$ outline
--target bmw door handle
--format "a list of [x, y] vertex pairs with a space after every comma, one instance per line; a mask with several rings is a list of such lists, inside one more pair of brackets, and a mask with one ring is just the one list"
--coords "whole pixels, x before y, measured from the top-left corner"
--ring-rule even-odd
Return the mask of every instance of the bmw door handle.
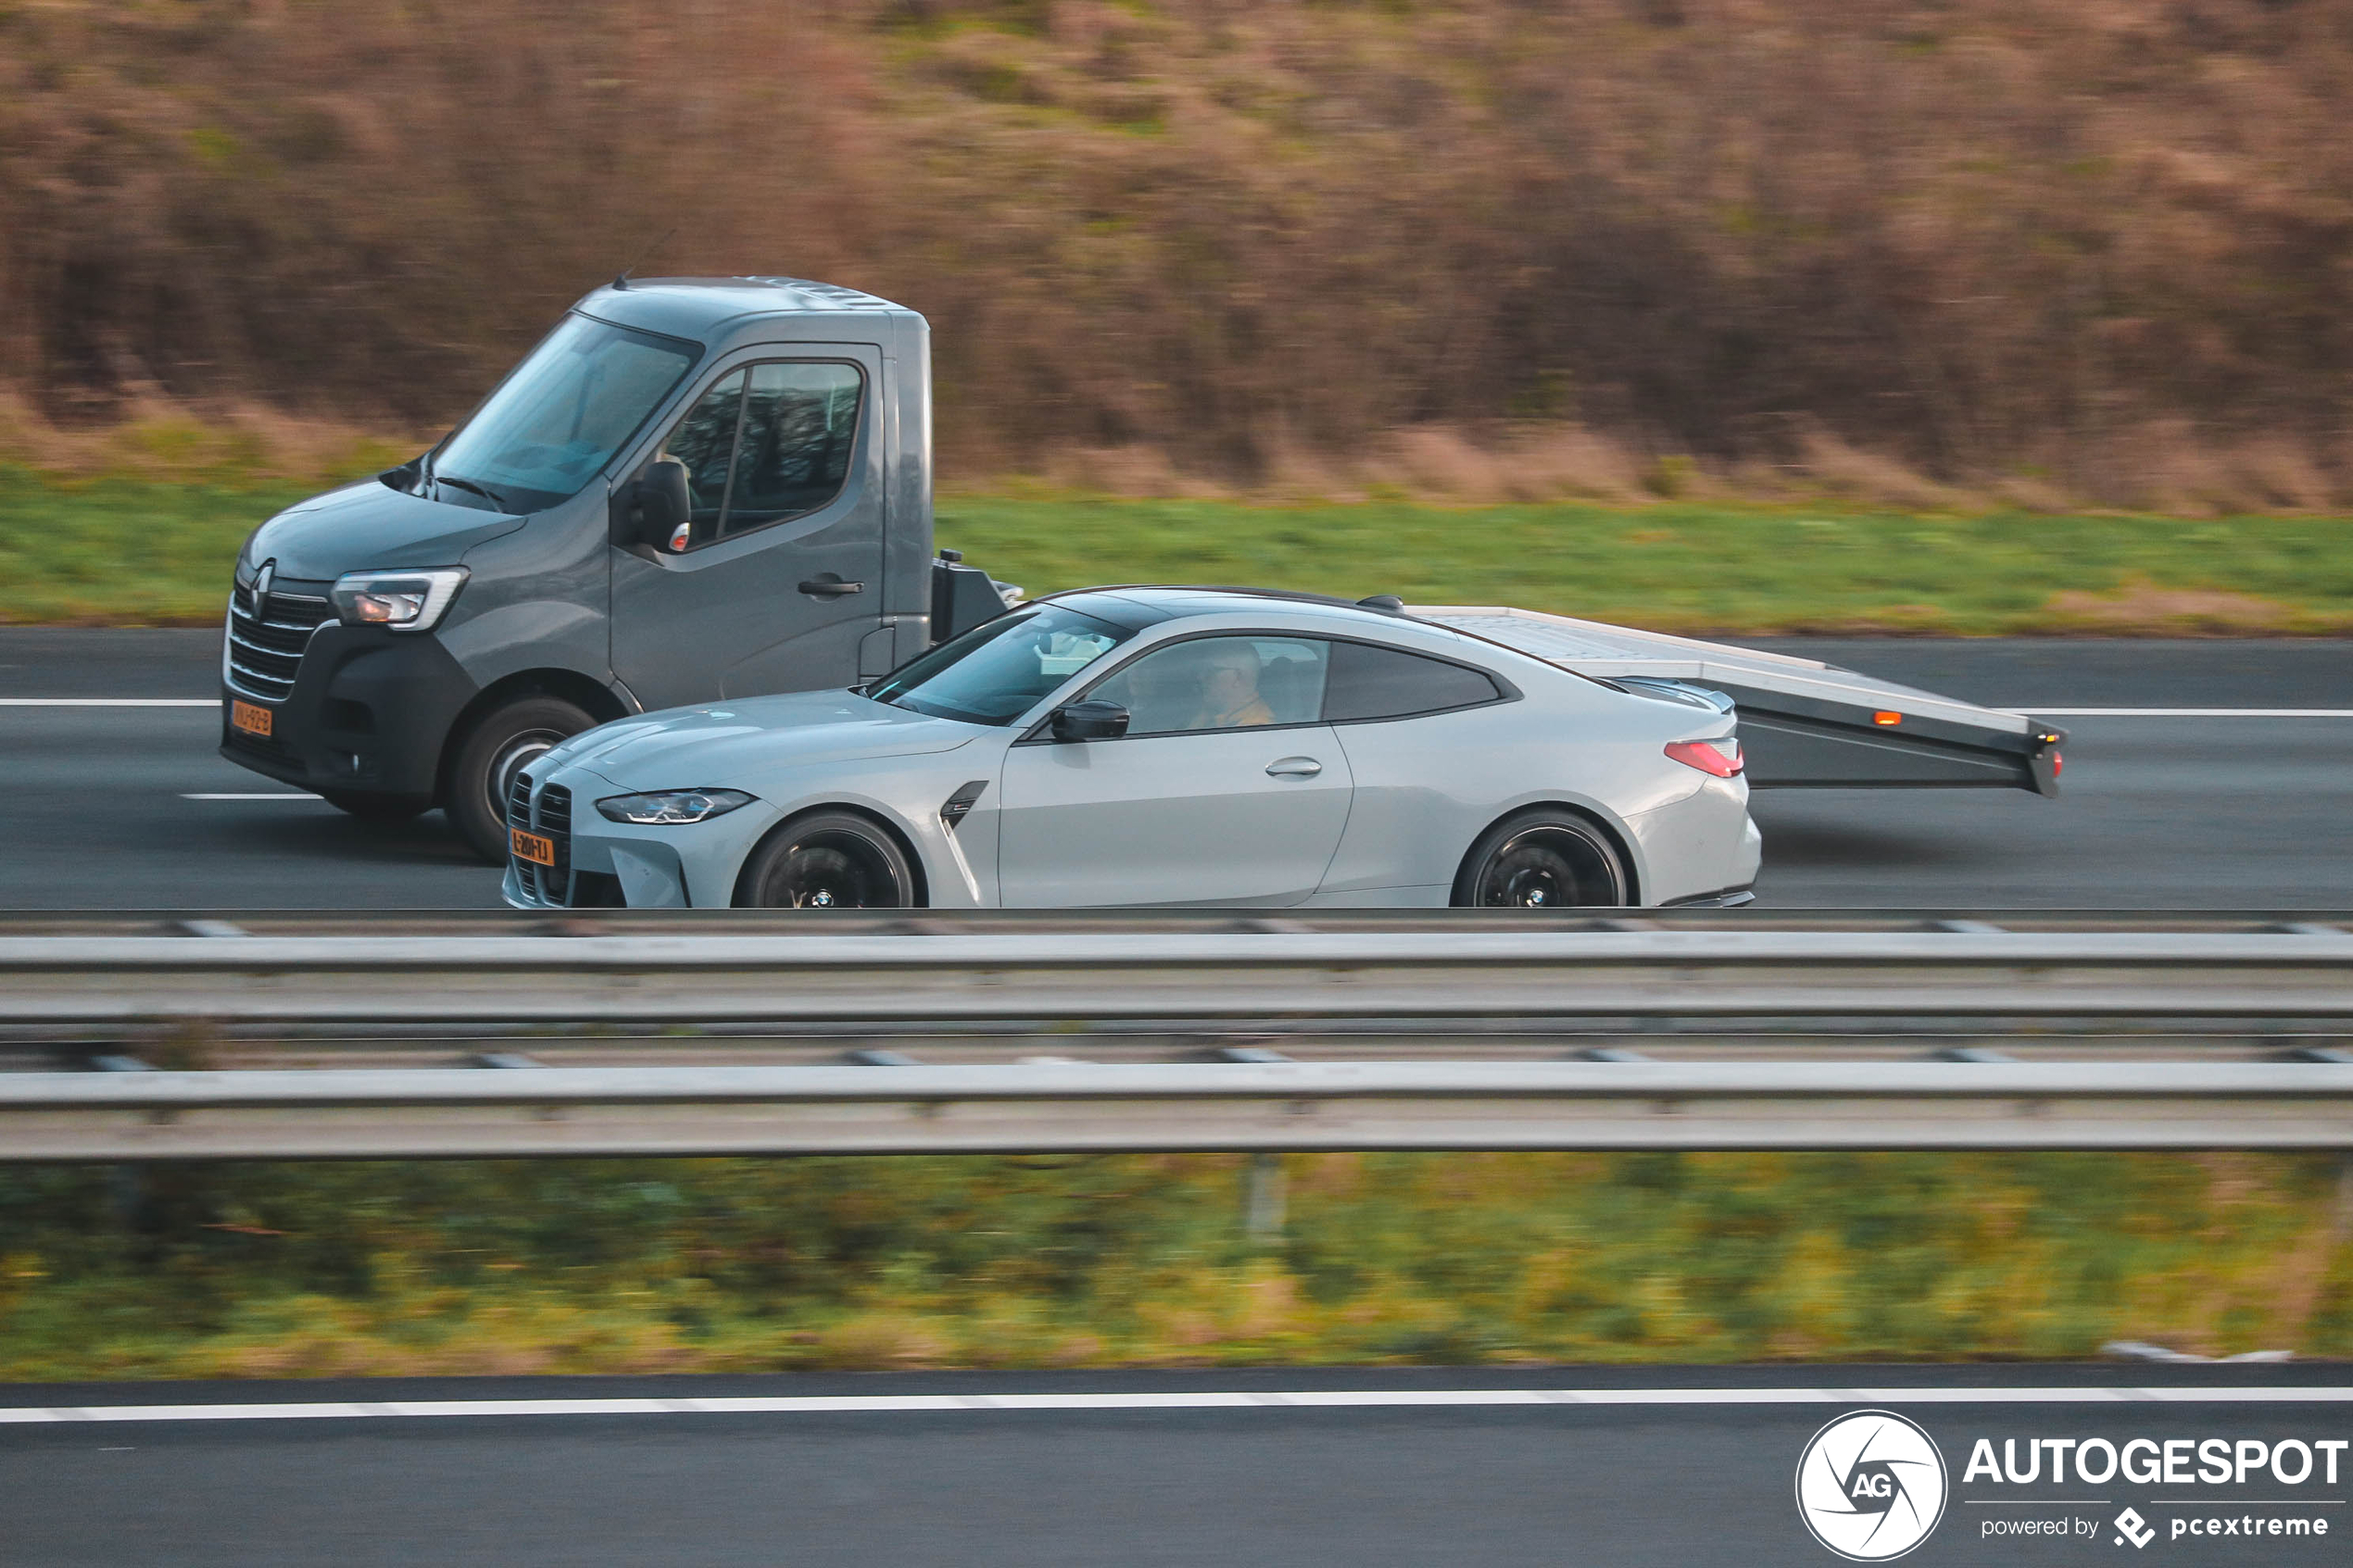
[[1319, 761], [1304, 757], [1289, 757], [1268, 764], [1265, 771], [1271, 777], [1308, 778], [1318, 775], [1322, 770]]
[[796, 588], [800, 594], [822, 598], [834, 598], [862, 592], [864, 586], [862, 582], [843, 580], [832, 573], [824, 573], [816, 578], [800, 582]]

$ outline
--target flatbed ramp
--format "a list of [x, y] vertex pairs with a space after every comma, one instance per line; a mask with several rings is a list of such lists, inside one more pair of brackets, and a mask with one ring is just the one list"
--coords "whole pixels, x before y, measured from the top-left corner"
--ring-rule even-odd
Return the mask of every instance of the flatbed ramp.
[[2064, 732], [2027, 716], [1982, 708], [1833, 666], [1818, 660], [1505, 607], [1408, 606], [1405, 613], [1512, 647], [1589, 677], [1672, 679], [1722, 692], [1735, 703], [1749, 782], [1755, 787], [2009, 787], [2056, 797]]

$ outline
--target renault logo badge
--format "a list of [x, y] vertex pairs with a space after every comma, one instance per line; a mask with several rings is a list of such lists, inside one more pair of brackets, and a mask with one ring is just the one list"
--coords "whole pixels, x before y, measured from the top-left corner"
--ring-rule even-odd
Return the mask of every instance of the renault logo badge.
[[257, 622], [268, 619], [269, 598], [275, 573], [274, 558], [263, 563], [257, 572], [251, 590], [253, 614]]

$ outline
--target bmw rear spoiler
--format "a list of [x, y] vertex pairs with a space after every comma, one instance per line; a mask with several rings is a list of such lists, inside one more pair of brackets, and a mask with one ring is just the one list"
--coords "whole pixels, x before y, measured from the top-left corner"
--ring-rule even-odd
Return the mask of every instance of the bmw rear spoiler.
[[1723, 693], [1735, 704], [1748, 779], [1755, 787], [2017, 787], [2056, 797], [2065, 732], [2025, 715], [1982, 708], [1832, 666], [1821, 661], [1504, 607], [1407, 607], [1407, 614], [1494, 642], [1591, 677], [1680, 681]]

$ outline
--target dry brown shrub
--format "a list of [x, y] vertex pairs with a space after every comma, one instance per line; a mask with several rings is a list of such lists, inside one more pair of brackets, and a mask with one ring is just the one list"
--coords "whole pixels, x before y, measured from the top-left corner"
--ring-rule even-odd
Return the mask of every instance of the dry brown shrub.
[[1818, 486], [1846, 499], [1874, 503], [1916, 511], [1969, 509], [1978, 499], [1952, 485], [1937, 483], [1901, 461], [1882, 454], [1859, 450], [1829, 432], [1816, 428], [1804, 431], [1794, 469]]

